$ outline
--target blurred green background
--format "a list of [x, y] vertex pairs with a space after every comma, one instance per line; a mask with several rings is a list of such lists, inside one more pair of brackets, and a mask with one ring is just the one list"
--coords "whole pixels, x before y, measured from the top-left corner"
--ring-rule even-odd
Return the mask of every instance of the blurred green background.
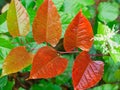
[[[102, 79], [97, 85], [90, 89], [88, 90], [120, 90], [120, 38], [120, 0], [52, 0], [56, 6], [59, 13], [61, 17], [62, 27], [63, 32], [62, 33], [62, 39], [64, 36], [64, 34], [67, 27], [72, 20], [79, 11], [82, 10], [83, 14], [88, 18], [91, 23], [92, 27], [93, 27], [94, 35], [94, 36], [99, 39], [96, 39], [92, 48], [90, 51], [90, 54], [106, 54], [109, 56], [97, 57], [92, 57], [94, 61], [95, 60], [100, 60], [104, 62], [105, 63], [104, 74]], [[25, 81], [25, 78], [28, 77], [29, 72], [31, 68], [31, 66], [28, 67], [24, 69], [15, 75], [17, 78], [15, 78], [11, 75], [0, 78], [0, 90], [73, 90], [72, 80], [71, 77], [72, 65], [75, 58], [77, 54], [66, 54], [62, 56], [68, 59], [69, 63], [68, 67], [64, 73], [54, 78], [45, 80], [43, 79], [37, 80]], [[28, 47], [35, 47], [39, 48], [43, 46], [44, 46], [44, 44], [38, 45], [37, 46], [35, 42], [32, 35], [32, 27], [30, 32], [26, 37], [20, 37], [12, 38], [8, 31], [6, 23], [6, 20], [7, 12], [10, 0], [0, 0], [0, 73], [1, 71], [2, 65], [6, 56], [7, 56], [11, 49], [17, 46], [22, 46], [24, 45]], [[29, 15], [31, 27], [35, 16], [37, 11], [37, 10], [43, 2], [43, 0], [20, 0], [20, 1], [26, 9]], [[109, 38], [104, 40], [100, 40], [100, 35], [103, 36], [109, 36], [111, 33], [116, 34]], [[108, 51], [107, 44], [109, 44], [111, 49], [109, 50]], [[22, 41], [25, 43], [21, 43], [21, 39], [22, 38]], [[118, 45], [116, 47], [114, 43]], [[112, 41], [112, 45], [110, 41]], [[113, 52], [111, 51], [115, 51], [115, 53]], [[36, 51], [32, 52], [35, 53]], [[114, 32], [117, 31], [117, 33]], [[28, 41], [29, 43], [26, 42]]]

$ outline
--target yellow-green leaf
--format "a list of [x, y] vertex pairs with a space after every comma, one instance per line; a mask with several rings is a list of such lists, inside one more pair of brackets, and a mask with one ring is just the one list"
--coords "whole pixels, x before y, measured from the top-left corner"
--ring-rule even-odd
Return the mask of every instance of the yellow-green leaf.
[[2, 76], [7, 75], [13, 73], [15, 73], [21, 70], [31, 64], [33, 59], [33, 55], [32, 54], [27, 52], [26, 48], [23, 46], [19, 46], [21, 47], [17, 47], [13, 49], [12, 49], [4, 61], [2, 69]]
[[7, 20], [8, 30], [10, 34], [14, 37], [19, 36], [26, 36], [28, 33], [30, 29], [30, 25], [29, 18], [27, 12], [20, 2], [21, 1], [16, 0], [12, 0], [10, 4], [9, 9], [7, 15]]

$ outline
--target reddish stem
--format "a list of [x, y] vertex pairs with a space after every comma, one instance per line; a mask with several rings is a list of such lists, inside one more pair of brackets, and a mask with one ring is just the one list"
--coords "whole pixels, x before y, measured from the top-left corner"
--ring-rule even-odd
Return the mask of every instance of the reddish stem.
[[59, 54], [70, 54], [75, 53], [79, 53], [79, 51], [74, 51], [66, 52], [58, 51]]
[[[66, 52], [58, 51], [59, 54], [70, 54], [75, 53], [79, 53], [79, 51], [74, 51]], [[104, 55], [106, 54], [90, 54], [90, 56], [96, 56], [100, 57], [105, 56], [109, 56], [109, 54]]]
[[100, 57], [105, 56], [109, 56], [109, 54], [90, 54], [90, 56], [99, 56]]

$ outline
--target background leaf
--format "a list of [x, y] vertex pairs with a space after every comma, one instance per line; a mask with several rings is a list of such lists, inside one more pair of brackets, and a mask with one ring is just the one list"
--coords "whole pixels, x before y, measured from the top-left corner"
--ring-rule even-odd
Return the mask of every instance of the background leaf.
[[7, 83], [7, 76], [3, 76], [5, 77], [0, 78], [0, 88], [4, 87]]
[[0, 25], [4, 22], [6, 21], [7, 11], [3, 13], [0, 15]]
[[98, 17], [101, 21], [106, 22], [110, 22], [114, 20], [118, 17], [119, 13], [119, 7], [117, 3], [103, 2], [101, 2], [98, 7], [98, 11], [99, 11]]
[[10, 49], [12, 49], [14, 47], [10, 40], [7, 40], [3, 38], [0, 38], [0, 47], [4, 47]]
[[89, 90], [118, 90], [118, 85], [105, 84], [100, 86], [99, 86], [92, 89]]

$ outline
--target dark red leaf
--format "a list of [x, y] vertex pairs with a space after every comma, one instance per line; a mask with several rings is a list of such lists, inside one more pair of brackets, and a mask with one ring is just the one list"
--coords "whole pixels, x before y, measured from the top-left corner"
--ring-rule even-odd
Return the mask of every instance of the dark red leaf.
[[90, 55], [88, 54], [89, 53], [84, 51], [78, 55], [74, 63], [72, 73], [72, 77], [74, 88], [74, 90], [86, 90], [86, 89], [91, 87], [98, 83], [101, 79], [103, 74], [104, 68], [104, 63], [101, 61], [93, 61], [90, 59]]

